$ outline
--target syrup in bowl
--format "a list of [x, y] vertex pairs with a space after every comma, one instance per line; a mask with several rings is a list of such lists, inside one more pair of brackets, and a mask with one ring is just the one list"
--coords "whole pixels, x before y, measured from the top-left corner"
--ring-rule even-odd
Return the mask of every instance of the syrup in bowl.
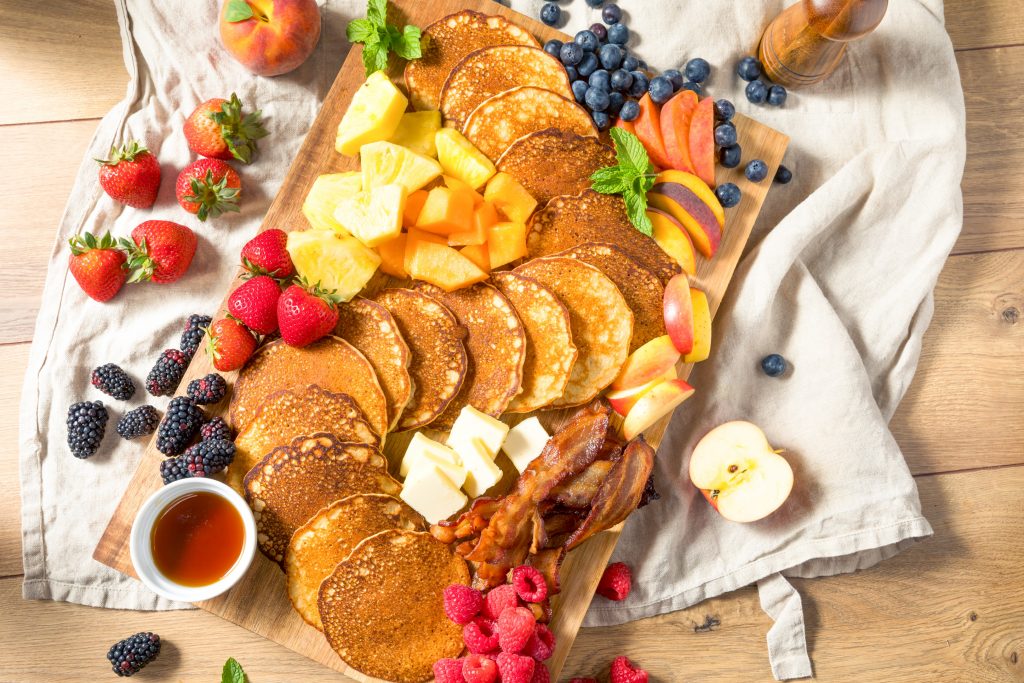
[[222, 496], [210, 491], [195, 491], [181, 496], [168, 503], [158, 515], [151, 532], [151, 551], [155, 567], [169, 580], [182, 586], [197, 587], [210, 585], [223, 578], [236, 563], [241, 554], [245, 538], [245, 527], [241, 516], [232, 503]]

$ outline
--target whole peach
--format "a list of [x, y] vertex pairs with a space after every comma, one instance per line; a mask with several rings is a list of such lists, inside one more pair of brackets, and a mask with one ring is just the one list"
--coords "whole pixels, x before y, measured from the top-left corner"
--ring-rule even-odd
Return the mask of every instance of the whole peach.
[[221, 39], [225, 47], [234, 58], [256, 75], [275, 76], [295, 70], [309, 57], [319, 40], [321, 25], [319, 10], [314, 0], [224, 0], [219, 21]]

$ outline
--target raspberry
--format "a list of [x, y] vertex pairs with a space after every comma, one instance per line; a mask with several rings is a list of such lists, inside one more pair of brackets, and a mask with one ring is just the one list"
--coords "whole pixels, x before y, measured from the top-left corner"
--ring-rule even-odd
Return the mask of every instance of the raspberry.
[[479, 614], [483, 603], [483, 598], [480, 592], [468, 586], [460, 584], [452, 584], [443, 591], [444, 601], [444, 610], [449, 619], [457, 624], [464, 625], [468, 623]]
[[532, 658], [515, 654], [508, 652], [503, 652], [498, 655], [496, 659], [501, 681], [503, 683], [531, 683], [536, 663]]
[[648, 674], [645, 670], [635, 668], [628, 658], [623, 655], [614, 659], [611, 665], [609, 683], [647, 683], [648, 679]]
[[553, 653], [555, 645], [555, 636], [545, 624], [537, 624], [533, 634], [527, 643], [524, 652], [538, 661], [544, 661], [550, 658]]
[[459, 659], [444, 658], [436, 661], [433, 666], [433, 671], [435, 678], [435, 683], [464, 683], [462, 671], [463, 667], [463, 661]]
[[535, 567], [525, 565], [514, 568], [512, 575], [512, 584], [518, 597], [528, 603], [539, 603], [547, 599], [548, 591], [546, 582], [543, 576]]
[[499, 639], [494, 622], [482, 617], [478, 617], [463, 626], [463, 639], [464, 643], [471, 653], [480, 654], [486, 654], [496, 651], [499, 646]]
[[496, 621], [504, 610], [511, 607], [517, 607], [519, 604], [515, 589], [512, 585], [506, 584], [495, 587], [489, 591], [484, 598], [483, 615], [492, 620]]
[[531, 611], [524, 607], [516, 607], [502, 612], [497, 623], [497, 628], [499, 639], [499, 646], [503, 652], [514, 653], [521, 652], [526, 646], [536, 629], [536, 621]]
[[538, 662], [535, 665], [533, 676], [530, 683], [550, 683], [551, 680], [550, 673], [544, 665]]
[[617, 601], [624, 600], [630, 592], [632, 579], [631, 572], [628, 566], [621, 562], [609, 564], [604, 572], [596, 590], [598, 594], [610, 600]]
[[498, 677], [498, 668], [495, 661], [479, 654], [470, 654], [462, 661], [462, 676], [466, 683], [495, 683]]

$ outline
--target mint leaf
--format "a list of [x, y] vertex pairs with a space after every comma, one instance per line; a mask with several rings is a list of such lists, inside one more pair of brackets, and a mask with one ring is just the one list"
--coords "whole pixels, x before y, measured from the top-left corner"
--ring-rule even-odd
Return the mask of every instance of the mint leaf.
[[620, 194], [630, 187], [630, 181], [619, 166], [612, 166], [599, 169], [591, 175], [592, 187], [595, 191], [604, 194]]
[[353, 43], [370, 43], [379, 41], [377, 28], [369, 19], [358, 19], [350, 21], [346, 28], [346, 36], [349, 41]]
[[387, 68], [388, 56], [388, 47], [383, 43], [378, 42], [370, 44], [364, 45], [362, 56], [366, 77], [377, 71], [383, 70]]
[[401, 39], [393, 45], [395, 52], [402, 58], [406, 60], [418, 59], [422, 56], [421, 47], [421, 30], [417, 27], [413, 25], [406, 25], [403, 30]]
[[225, 13], [225, 20], [230, 23], [243, 21], [253, 17], [254, 13], [250, 5], [244, 0], [229, 0]]
[[385, 26], [387, 17], [387, 0], [368, 0], [367, 7], [367, 19], [374, 24], [381, 27]]
[[615, 144], [616, 157], [620, 166], [628, 168], [639, 174], [651, 172], [653, 169], [646, 150], [638, 138], [633, 134], [623, 129], [616, 127], [610, 130], [610, 134]]
[[232, 657], [227, 660], [224, 665], [222, 671], [221, 683], [247, 683], [248, 679], [240, 664]]
[[635, 192], [632, 188], [623, 193], [627, 214], [631, 222], [638, 231], [648, 236], [652, 236], [653, 232], [653, 226], [649, 218], [646, 213], [647, 205], [647, 201], [646, 194]]

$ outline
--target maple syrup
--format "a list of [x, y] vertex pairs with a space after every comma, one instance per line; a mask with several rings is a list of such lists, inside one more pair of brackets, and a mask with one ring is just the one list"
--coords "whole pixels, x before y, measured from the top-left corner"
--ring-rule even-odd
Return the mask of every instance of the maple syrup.
[[231, 569], [241, 554], [245, 538], [245, 527], [241, 516], [230, 501], [215, 493], [201, 491], [187, 494], [170, 502], [159, 514], [151, 532], [151, 549], [155, 566], [166, 578], [182, 586], [195, 587], [210, 585], [224, 577]]

